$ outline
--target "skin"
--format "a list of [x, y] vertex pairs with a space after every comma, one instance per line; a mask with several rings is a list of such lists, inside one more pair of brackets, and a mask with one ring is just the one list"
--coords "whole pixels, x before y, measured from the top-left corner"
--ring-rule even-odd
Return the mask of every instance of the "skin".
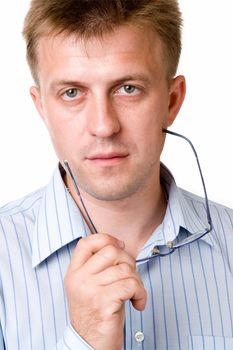
[[[185, 78], [180, 76], [168, 83], [161, 42], [156, 34], [148, 28], [141, 29], [132, 25], [119, 27], [112, 33], [104, 35], [103, 39], [93, 38], [84, 41], [76, 37], [59, 35], [55, 37], [47, 36], [40, 38], [38, 48], [38, 71], [39, 87], [33, 86], [30, 91], [35, 104], [50, 133], [52, 141], [60, 161], [67, 159], [79, 185], [81, 193], [90, 214], [99, 232], [109, 232], [105, 234], [92, 235], [83, 239], [78, 243], [65, 278], [65, 283], [71, 323], [75, 330], [95, 349], [117, 350], [121, 348], [123, 340], [124, 312], [124, 301], [130, 300], [135, 308], [142, 311], [146, 303], [146, 293], [135, 265], [135, 258], [156, 227], [162, 222], [166, 208], [166, 203], [160, 183], [160, 156], [166, 138], [162, 130], [172, 124], [182, 104], [185, 94]], [[66, 177], [65, 181], [78, 205], [79, 201], [72, 186], [70, 179]]]

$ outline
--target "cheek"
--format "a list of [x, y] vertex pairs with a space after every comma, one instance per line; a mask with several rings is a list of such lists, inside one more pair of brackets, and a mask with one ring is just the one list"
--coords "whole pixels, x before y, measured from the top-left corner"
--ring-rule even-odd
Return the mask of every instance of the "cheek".
[[145, 125], [134, 132], [134, 143], [136, 146], [136, 151], [135, 155], [141, 163], [142, 158], [146, 163], [150, 162], [149, 163], [153, 164], [158, 161], [163, 148], [164, 142], [164, 136], [161, 130], [161, 128], [158, 128], [153, 119], [154, 124], [153, 126], [151, 121], [151, 123], [149, 123], [146, 128]]
[[50, 100], [50, 103], [45, 104], [45, 108], [44, 109], [45, 113], [44, 117], [44, 121], [46, 125], [53, 142], [60, 143], [66, 143], [68, 139], [69, 140], [71, 141], [73, 137], [73, 134], [75, 134], [76, 127], [75, 126], [75, 119], [73, 118], [64, 110], [55, 103], [52, 103]]
[[164, 126], [164, 120], [166, 119], [166, 115], [164, 118], [164, 110], [165, 109], [158, 110], [152, 109], [148, 110], [147, 113], [142, 114], [144, 117], [137, 123], [135, 123], [134, 132], [135, 142], [137, 145], [138, 149], [148, 157], [152, 156], [157, 158], [162, 151], [165, 139], [165, 136], [162, 130]]
[[163, 108], [158, 109], [158, 105], [157, 108], [152, 108], [145, 110], [144, 111], [141, 115], [137, 122], [136, 120], [135, 123], [135, 131], [138, 135], [140, 137], [141, 141], [154, 142], [159, 142], [163, 134], [162, 130], [164, 126], [164, 122], [166, 119], [166, 113]]
[[65, 154], [66, 154], [71, 151], [68, 149], [72, 149], [72, 141], [75, 135], [71, 134], [75, 132], [70, 124], [70, 123], [59, 117], [59, 116], [56, 112], [50, 113], [47, 111], [44, 121], [48, 130], [50, 137], [56, 153], [59, 159], [62, 160]]

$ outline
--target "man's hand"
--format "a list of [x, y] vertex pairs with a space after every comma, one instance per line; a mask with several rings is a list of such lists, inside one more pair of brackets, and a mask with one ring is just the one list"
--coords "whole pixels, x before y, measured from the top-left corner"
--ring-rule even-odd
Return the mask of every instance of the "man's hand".
[[73, 327], [82, 338], [96, 350], [120, 350], [123, 342], [124, 312], [124, 301], [130, 300], [135, 308], [141, 312], [145, 307], [146, 301], [146, 292], [141, 281], [140, 277], [136, 271], [135, 261], [129, 254], [124, 251], [124, 243], [108, 235], [99, 233], [84, 238], [79, 241], [75, 250], [68, 270], [65, 279], [65, 285], [68, 301], [70, 320]]

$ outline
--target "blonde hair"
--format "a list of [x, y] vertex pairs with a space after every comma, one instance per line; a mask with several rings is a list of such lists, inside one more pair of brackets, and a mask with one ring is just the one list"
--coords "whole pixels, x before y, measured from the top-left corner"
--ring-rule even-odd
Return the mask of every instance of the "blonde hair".
[[114, 31], [116, 27], [126, 24], [133, 24], [141, 26], [150, 26], [159, 36], [162, 43], [167, 67], [166, 66], [168, 79], [171, 79], [176, 73], [181, 51], [181, 33], [182, 19], [177, 0], [32, 0], [29, 10], [24, 23], [23, 34], [26, 42], [27, 50], [27, 58], [34, 80], [38, 82], [37, 71], [37, 54], [36, 50], [39, 38], [46, 34], [56, 35], [61, 33], [69, 35], [74, 34], [85, 39], [97, 36], [103, 36], [105, 33]]

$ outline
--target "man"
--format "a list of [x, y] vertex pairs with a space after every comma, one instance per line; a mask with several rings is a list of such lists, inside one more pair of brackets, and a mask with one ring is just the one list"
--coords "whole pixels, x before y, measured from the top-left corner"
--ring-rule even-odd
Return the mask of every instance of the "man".
[[181, 49], [180, 37], [181, 17], [176, 0], [33, 0], [24, 27], [29, 63], [35, 82], [30, 92], [36, 106], [50, 133], [59, 161], [59, 166], [48, 186], [20, 200], [2, 208], [0, 216], [0, 321], [0, 349], [93, 349], [100, 350], [137, 349], [233, 349], [233, 259], [229, 249], [233, 243], [233, 212], [226, 208], [211, 202], [209, 211], [207, 201], [178, 188], [170, 172], [159, 162], [165, 139], [165, 131], [175, 120], [185, 96], [185, 80], [183, 76], [175, 77]]

